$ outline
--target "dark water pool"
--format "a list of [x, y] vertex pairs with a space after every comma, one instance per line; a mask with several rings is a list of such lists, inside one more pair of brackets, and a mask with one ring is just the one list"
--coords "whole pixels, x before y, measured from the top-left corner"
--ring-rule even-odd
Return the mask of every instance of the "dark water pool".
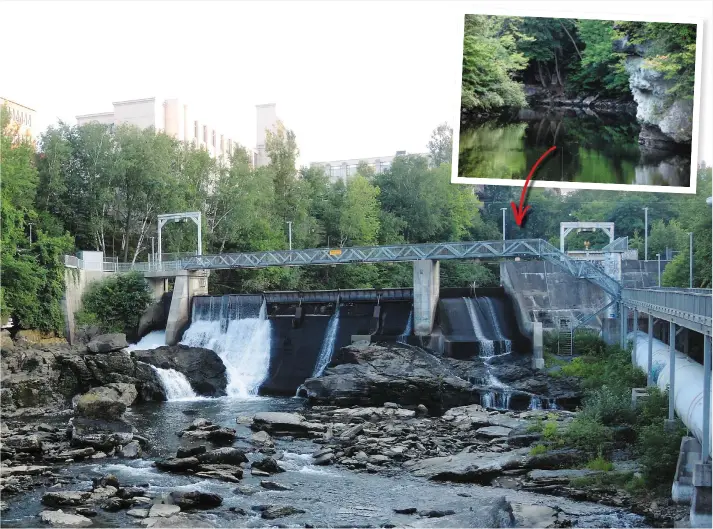
[[536, 160], [551, 146], [557, 146], [557, 150], [537, 170], [536, 179], [550, 181], [675, 186], [689, 186], [691, 146], [672, 152], [640, 147], [639, 138], [641, 128], [632, 114], [606, 114], [580, 109], [523, 109], [518, 111], [506, 113], [495, 119], [466, 121], [460, 125], [458, 176], [469, 177], [524, 180]]

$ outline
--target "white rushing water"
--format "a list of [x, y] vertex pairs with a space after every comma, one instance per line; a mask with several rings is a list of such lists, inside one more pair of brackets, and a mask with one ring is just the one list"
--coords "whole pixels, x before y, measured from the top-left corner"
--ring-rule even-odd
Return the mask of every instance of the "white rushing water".
[[158, 375], [165, 391], [167, 400], [172, 401], [192, 399], [198, 398], [198, 395], [195, 393], [185, 375], [173, 369], [165, 369], [151, 366]]
[[266, 304], [263, 300], [257, 315], [240, 314], [237, 319], [227, 320], [227, 327], [221, 324], [221, 319], [197, 319], [195, 312], [193, 321], [183, 336], [182, 344], [190, 346], [207, 348], [216, 352], [225, 364], [228, 382], [226, 390], [228, 396], [244, 398], [257, 395], [260, 386], [267, 377], [270, 363], [271, 324], [267, 316]]
[[498, 341], [501, 341], [505, 346], [505, 354], [512, 353], [512, 341], [506, 338], [503, 333], [495, 310], [494, 304], [491, 298], [479, 298], [484, 301], [486, 307], [492, 320], [494, 329], [496, 333]]
[[159, 330], [148, 333], [135, 344], [131, 344], [126, 348], [130, 351], [137, 350], [149, 350], [166, 345], [165, 334], [165, 330]]
[[486, 338], [479, 321], [477, 312], [475, 302], [472, 298], [463, 298], [465, 304], [468, 312], [475, 335], [480, 344], [480, 356], [485, 357], [492, 357], [495, 353], [493, 341]]
[[402, 334], [397, 338], [397, 342], [400, 343], [406, 344], [409, 336], [411, 335], [413, 326], [413, 310], [411, 310], [408, 317], [407, 321], [406, 326]]
[[314, 368], [312, 378], [321, 376], [324, 370], [331, 360], [333, 354], [339, 323], [339, 308], [336, 308], [335, 312], [330, 318], [317, 361]]

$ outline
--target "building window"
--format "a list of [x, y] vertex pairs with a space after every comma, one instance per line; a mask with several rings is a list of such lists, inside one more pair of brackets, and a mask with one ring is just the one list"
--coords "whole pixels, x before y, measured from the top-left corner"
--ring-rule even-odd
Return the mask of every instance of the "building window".
[[203, 128], [203, 143], [207, 144], [208, 140], [208, 132], [207, 125], [204, 125]]
[[194, 138], [197, 140], [199, 136], [199, 128], [198, 121], [194, 121]]

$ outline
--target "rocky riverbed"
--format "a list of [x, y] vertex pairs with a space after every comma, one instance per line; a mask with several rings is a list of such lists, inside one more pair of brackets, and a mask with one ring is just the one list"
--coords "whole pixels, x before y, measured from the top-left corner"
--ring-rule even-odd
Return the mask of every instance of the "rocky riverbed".
[[[546, 416], [564, 425], [574, 414], [564, 410], [497, 411], [477, 405], [478, 384], [485, 368], [482, 363], [439, 359], [418, 348], [382, 345], [349, 347], [338, 354], [321, 379], [312, 379], [305, 384], [311, 398], [205, 398], [167, 402], [148, 360], [169, 369], [189, 369], [221, 384], [219, 372], [174, 359], [194, 356], [128, 352], [118, 341], [102, 352], [58, 346], [16, 344], [12, 352], [3, 347], [3, 367], [12, 366], [16, 372], [3, 372], [3, 421], [0, 431], [0, 487], [4, 527], [30, 527], [42, 524], [57, 527], [113, 526], [132, 527], [330, 526], [337, 527], [504, 527], [625, 526], [668, 525], [680, 514], [666, 505], [640, 505], [621, 492], [572, 486], [572, 478], [593, 474], [580, 468], [586, 455], [570, 450], [555, 450], [532, 456], [529, 448], [541, 436], [529, 427], [533, 419]], [[496, 372], [525, 389], [548, 383], [515, 358]], [[92, 377], [88, 389], [73, 379], [64, 387], [62, 372], [66, 365], [84, 365]], [[51, 401], [36, 401], [44, 396], [38, 381], [42, 375], [50, 377]], [[31, 406], [22, 408], [22, 388], [36, 389]], [[27, 362], [38, 358], [39, 373], [27, 372]], [[553, 391], [574, 391], [558, 385]], [[70, 396], [78, 386], [83, 392]]]

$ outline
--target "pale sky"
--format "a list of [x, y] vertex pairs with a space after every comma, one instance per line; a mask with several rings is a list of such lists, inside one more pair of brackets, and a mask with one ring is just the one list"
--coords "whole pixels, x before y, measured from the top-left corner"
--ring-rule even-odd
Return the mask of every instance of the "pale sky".
[[[3, 53], [0, 95], [37, 110], [37, 132], [60, 119], [75, 125], [75, 115], [111, 111], [113, 101], [152, 97], [176, 97], [189, 104], [201, 119], [249, 147], [255, 146], [255, 104], [276, 103], [278, 115], [296, 134], [303, 164], [316, 161], [391, 155], [397, 150], [424, 152], [432, 129], [445, 120], [454, 126], [458, 115], [462, 16], [465, 12], [603, 18], [607, 14], [637, 19], [644, 10], [648, 16], [671, 14], [706, 20], [705, 62], [712, 62], [710, 29], [713, 18], [711, 0], [696, 1], [540, 2], [241, 2], [228, 0], [216, 2], [70, 2], [0, 1]], [[704, 101], [701, 107], [700, 159], [713, 164], [711, 129], [711, 67], [704, 74]]]

